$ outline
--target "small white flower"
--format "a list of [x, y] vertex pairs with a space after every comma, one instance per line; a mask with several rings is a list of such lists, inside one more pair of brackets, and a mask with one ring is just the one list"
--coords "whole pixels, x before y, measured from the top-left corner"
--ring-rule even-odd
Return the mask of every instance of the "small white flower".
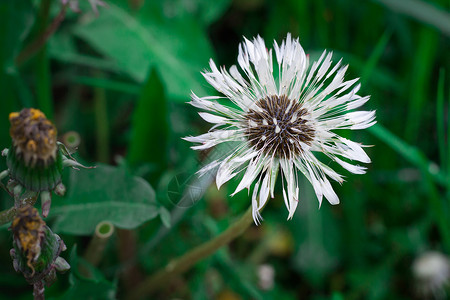
[[[342, 184], [343, 178], [330, 167], [317, 159], [314, 153], [319, 152], [324, 154], [344, 168], [355, 174], [365, 174], [365, 168], [349, 162], [354, 161], [369, 163], [370, 159], [359, 144], [342, 137], [333, 131], [337, 129], [364, 129], [376, 123], [374, 111], [350, 111], [359, 107], [369, 100], [369, 96], [362, 97], [357, 94], [361, 84], [355, 84], [358, 79], [343, 81], [347, 66], [341, 66], [341, 60], [332, 69], [332, 53], [325, 50], [318, 60], [310, 65], [309, 60], [298, 40], [294, 40], [289, 33], [280, 46], [274, 41], [276, 63], [274, 68], [272, 50], [267, 50], [263, 39], [259, 36], [252, 41], [246, 39], [239, 47], [238, 63], [246, 77], [245, 79], [234, 65], [227, 71], [223, 66], [219, 71], [214, 62], [210, 60], [211, 71], [206, 71], [202, 74], [208, 82], [225, 97], [212, 96], [206, 97], [199, 97], [192, 93], [191, 105], [206, 111], [198, 113], [204, 120], [214, 125], [209, 132], [196, 137], [186, 137], [185, 140], [201, 144], [191, 148], [198, 150], [206, 149], [224, 142], [238, 142], [238, 146], [224, 159], [214, 161], [198, 172], [203, 173], [218, 166], [216, 181], [218, 188], [239, 173], [243, 173], [243, 177], [233, 195], [255, 183], [252, 198], [253, 216], [256, 224], [261, 221], [260, 211], [264, 206], [269, 196], [273, 199], [275, 184], [279, 171], [282, 177], [284, 201], [289, 213], [288, 219], [292, 218], [298, 204], [299, 194], [297, 170], [301, 171], [312, 184], [320, 204], [324, 195], [331, 204], [338, 204], [339, 200], [328, 179], [328, 177]], [[228, 98], [235, 106], [228, 106], [221, 104], [217, 100]]]
[[262, 264], [260, 265], [259, 265], [257, 270], [258, 282], [259, 287], [263, 290], [272, 290], [274, 286], [275, 270], [273, 266], [269, 264]]
[[445, 288], [446, 284], [448, 286], [450, 282], [450, 261], [448, 257], [436, 251], [430, 251], [424, 253], [415, 259], [412, 268], [414, 276], [417, 282], [416, 290], [419, 295], [420, 296], [427, 299], [431, 296], [435, 299], [443, 299], [446, 297]]

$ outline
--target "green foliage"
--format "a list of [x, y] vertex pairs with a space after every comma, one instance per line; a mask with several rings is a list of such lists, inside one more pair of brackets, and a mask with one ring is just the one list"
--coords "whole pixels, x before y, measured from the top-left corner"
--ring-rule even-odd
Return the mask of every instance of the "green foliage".
[[[269, 49], [274, 38], [279, 42], [290, 32], [299, 38], [311, 61], [325, 49], [333, 50], [335, 61], [343, 57], [343, 64], [349, 64], [348, 78], [361, 77], [361, 95], [372, 95], [364, 109], [376, 110], [378, 123], [368, 130], [346, 133], [354, 140], [373, 147], [365, 148], [372, 160], [365, 176], [354, 176], [342, 170], [347, 180], [342, 186], [333, 185], [342, 202], [335, 207], [324, 202], [319, 210], [310, 184], [301, 181], [301, 199], [294, 219], [288, 222], [279, 182], [275, 196], [263, 211], [264, 222], [182, 275], [171, 280], [148, 299], [322, 299], [410, 299], [415, 297], [412, 263], [422, 251], [435, 250], [450, 255], [450, 167], [449, 2], [441, 0], [379, 0], [367, 1], [345, 0], [283, 0], [279, 1], [181, 0], [141, 1], [104, 0], [109, 5], [96, 14], [91, 11], [89, 1], [79, 0], [82, 13], [68, 12], [54, 34], [24, 62], [19, 64], [17, 60], [61, 11], [60, 1], [0, 1], [0, 150], [10, 146], [8, 114], [23, 107], [35, 106], [52, 115], [61, 141], [67, 131], [77, 131], [81, 141], [76, 153], [96, 169], [65, 170], [61, 181], [67, 186], [66, 196], [53, 198], [47, 225], [61, 236], [72, 253], [68, 275], [59, 276], [54, 286], [45, 293], [49, 299], [122, 299], [139, 282], [182, 254], [224, 231], [250, 204], [248, 192], [244, 191], [230, 197], [238, 183], [233, 179], [218, 191], [212, 177], [194, 175], [200, 167], [225, 155], [229, 148], [223, 144], [208, 152], [195, 153], [181, 137], [203, 133], [209, 128], [187, 103], [191, 90], [201, 96], [214, 94], [200, 73], [208, 68], [208, 60], [213, 57], [218, 66], [237, 64], [238, 43], [245, 37], [263, 36]], [[11, 238], [6, 226], [0, 227], [0, 298], [30, 298], [32, 292], [23, 278], [15, 275], [9, 254]], [[93, 266], [82, 258], [96, 226], [100, 221], [111, 221], [117, 230], [105, 245], [100, 265]], [[265, 290], [258, 275], [261, 265], [272, 267], [274, 274], [273, 285]], [[0, 206], [6, 210], [13, 205], [9, 195], [0, 190]], [[50, 3], [48, 18], [42, 11], [44, 3]], [[2, 157], [0, 167], [6, 168]]]
[[[141, 91], [134, 113], [133, 121], [132, 125], [133, 131], [127, 156], [127, 159], [130, 164], [135, 165], [138, 163], [151, 163], [154, 168], [154, 175], [160, 175], [165, 168], [165, 164], [167, 161], [167, 138], [169, 133], [168, 112], [168, 104], [164, 93], [162, 84], [156, 71], [152, 70], [149, 75]], [[151, 114], [151, 112], [159, 112], [156, 114]], [[154, 142], [148, 143], [149, 140]]]
[[415, 20], [425, 23], [437, 28], [441, 32], [450, 37], [450, 25], [449, 20], [450, 16], [447, 6], [447, 11], [436, 3], [429, 3], [425, 1], [419, 0], [405, 0], [401, 1], [383, 0], [373, 0], [383, 4], [392, 9], [408, 16]]
[[[0, 28], [0, 89], [2, 92], [2, 99], [0, 102], [0, 128], [8, 128], [9, 124], [8, 119], [9, 112], [17, 109], [18, 96], [17, 93], [20, 92], [10, 88], [20, 82], [20, 77], [14, 64], [14, 60], [26, 35], [29, 31], [34, 20], [34, 15], [30, 5], [23, 1], [3, 1], [0, 4], [0, 18], [2, 21], [2, 25]], [[0, 131], [0, 142], [4, 145], [9, 145], [9, 136], [6, 130]]]
[[55, 216], [56, 220], [52, 227], [55, 232], [80, 235], [88, 235], [93, 233], [96, 225], [102, 221], [109, 221], [119, 228], [132, 229], [157, 216], [159, 210], [158, 205], [155, 201], [155, 193], [149, 184], [141, 178], [133, 176], [122, 168], [113, 167], [99, 164], [95, 169], [79, 171], [71, 170], [67, 177], [67, 195], [52, 202], [51, 216]]
[[[169, 21], [163, 20], [154, 7], [147, 8], [148, 14], [134, 17], [123, 9], [112, 4], [109, 9], [104, 11], [98, 18], [94, 18], [73, 28], [74, 33], [88, 43], [94, 48], [117, 63], [119, 70], [125, 73], [138, 82], [143, 82], [146, 78], [149, 68], [154, 65], [167, 84], [167, 90], [170, 97], [185, 101], [191, 89], [197, 91], [201, 94], [205, 94], [199, 72], [206, 64], [208, 60], [212, 55], [211, 47], [202, 28], [194, 18], [185, 15], [181, 20], [175, 19]], [[162, 32], [160, 28], [165, 28]]]
[[[101, 299], [105, 300], [110, 299], [116, 299], [116, 292], [117, 288], [116, 284], [106, 280], [101, 272], [78, 256], [76, 252], [77, 247], [75, 246], [71, 252], [71, 256], [70, 263], [72, 267], [72, 271], [69, 278], [70, 286], [65, 293], [56, 299]], [[82, 272], [89, 275], [89, 277], [80, 273]]]

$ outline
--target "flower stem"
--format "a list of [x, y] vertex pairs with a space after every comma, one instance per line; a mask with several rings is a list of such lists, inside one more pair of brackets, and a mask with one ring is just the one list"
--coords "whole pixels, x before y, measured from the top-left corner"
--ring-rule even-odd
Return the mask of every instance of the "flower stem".
[[16, 208], [14, 207], [12, 207], [8, 209], [0, 212], [0, 225], [3, 225], [12, 221], [14, 218], [16, 214]]
[[45, 30], [49, 20], [50, 9], [51, 5], [51, 0], [42, 0], [40, 6], [38, 17], [37, 34], [37, 41], [43, 40], [44, 44], [36, 46], [34, 46], [37, 52], [35, 63], [36, 90], [37, 102], [38, 106], [46, 115], [49, 119], [53, 119], [53, 112], [52, 95], [50, 71], [50, 62], [48, 56], [48, 52], [45, 43], [46, 39], [44, 39], [47, 30]]
[[92, 264], [94, 266], [98, 266], [102, 258], [107, 244], [114, 232], [114, 226], [111, 222], [107, 221], [101, 221], [96, 227], [95, 232], [90, 241], [86, 251], [84, 255], [85, 260]]
[[[107, 109], [107, 104], [105, 92], [104, 88], [96, 88], [94, 92], [95, 119], [96, 123], [96, 129], [97, 151], [97, 161], [106, 163], [109, 162], [110, 157], [109, 148], [109, 129]], [[100, 73], [97, 77], [101, 77]]]
[[213, 239], [193, 249], [182, 256], [170, 262], [165, 267], [146, 279], [141, 283], [131, 292], [127, 295], [126, 299], [136, 299], [144, 298], [157, 289], [162, 287], [171, 281], [171, 278], [188, 270], [199, 261], [207, 257], [215, 252], [224, 245], [226, 245], [242, 234], [253, 223], [252, 212], [252, 208], [250, 207], [241, 218], [222, 233]]
[[431, 210], [434, 215], [436, 222], [437, 227], [441, 236], [443, 247], [446, 251], [450, 251], [450, 224], [448, 220], [447, 213], [448, 209], [445, 197], [441, 197], [438, 190], [436, 186], [432, 181], [431, 176], [425, 174], [425, 184], [428, 191]]
[[141, 270], [136, 263], [135, 259], [137, 256], [137, 236], [136, 231], [132, 230], [122, 229], [117, 229], [117, 240], [118, 256], [122, 266], [121, 274], [120, 278], [122, 282], [123, 286], [127, 291], [131, 290], [139, 284], [145, 277]]
[[[64, 20], [67, 8], [67, 5], [63, 5], [59, 13], [48, 27], [44, 31], [42, 30], [40, 35], [23, 49], [18, 55], [15, 60], [16, 65], [20, 66], [27, 61], [43, 47], [48, 39], [53, 35], [58, 28], [62, 21]], [[43, 11], [50, 9], [50, 1], [42, 1], [41, 6], [44, 6]]]
[[[17, 208], [14, 206], [6, 210], [1, 211], [0, 214], [0, 226], [10, 222], [15, 218], [17, 212]], [[37, 200], [37, 195], [24, 199], [23, 205], [29, 205], [34, 206]]]
[[43, 282], [41, 280], [33, 284], [33, 292], [34, 300], [45, 300], [44, 290], [45, 292], [45, 290]]

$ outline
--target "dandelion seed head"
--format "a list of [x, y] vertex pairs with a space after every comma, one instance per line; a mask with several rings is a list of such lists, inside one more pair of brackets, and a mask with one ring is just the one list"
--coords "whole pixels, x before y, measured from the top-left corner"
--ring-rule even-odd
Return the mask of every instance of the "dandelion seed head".
[[[234, 177], [243, 175], [233, 195], [244, 189], [253, 189], [251, 201], [255, 223], [259, 224], [262, 219], [260, 212], [265, 205], [269, 197], [274, 198], [277, 177], [281, 175], [283, 189], [281, 194], [291, 219], [299, 202], [299, 172], [303, 174], [312, 185], [320, 204], [324, 196], [332, 205], [339, 204], [339, 199], [334, 191], [329, 179], [342, 183], [344, 178], [330, 167], [330, 161], [337, 163], [345, 169], [355, 174], [364, 174], [366, 168], [354, 163], [358, 162], [369, 163], [370, 159], [360, 144], [342, 137], [335, 131], [343, 129], [357, 130], [369, 127], [376, 123], [374, 111], [352, 111], [369, 101], [369, 96], [362, 97], [357, 94], [361, 84], [356, 84], [359, 79], [343, 80], [347, 66], [341, 66], [341, 60], [333, 65], [331, 52], [324, 51], [318, 60], [310, 64], [309, 59], [297, 39], [293, 39], [289, 33], [280, 46], [275, 41], [273, 50], [267, 48], [262, 38], [258, 36], [251, 41], [247, 39], [239, 46], [238, 63], [242, 73], [234, 65], [227, 71], [224, 67], [218, 68], [214, 62], [210, 59], [210, 70], [203, 73], [205, 79], [224, 96], [199, 97], [193, 94], [191, 104], [196, 107], [205, 111], [199, 113], [202, 118], [215, 125], [206, 133], [195, 137], [186, 137], [185, 140], [199, 144], [191, 148], [198, 150], [208, 149], [221, 143], [234, 142], [238, 144], [222, 159], [214, 161], [198, 172], [203, 174], [217, 167], [216, 183], [218, 187]], [[324, 163], [316, 157], [316, 153], [321, 153], [330, 160]], [[216, 101], [226, 97], [234, 106], [227, 106], [224, 101]]]

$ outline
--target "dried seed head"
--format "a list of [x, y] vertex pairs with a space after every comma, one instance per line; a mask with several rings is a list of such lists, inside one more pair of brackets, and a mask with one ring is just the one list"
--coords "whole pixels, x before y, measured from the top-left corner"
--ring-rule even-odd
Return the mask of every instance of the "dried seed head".
[[45, 223], [40, 217], [37, 209], [31, 206], [25, 206], [17, 210], [17, 214], [11, 225], [11, 229], [16, 244], [19, 249], [26, 258], [28, 267], [34, 271], [33, 263], [38, 259], [41, 253], [41, 244], [44, 237]]
[[66, 250], [66, 246], [59, 236], [51, 231], [51, 230], [40, 217], [38, 211], [31, 206], [27, 206], [17, 209], [17, 217], [14, 219], [10, 228], [13, 234], [13, 248], [10, 252], [14, 267], [17, 272], [21, 272], [29, 283], [35, 286], [38, 284], [49, 286], [56, 280], [56, 270], [61, 271], [67, 270], [70, 266], [59, 256], [62, 251]]
[[26, 165], [32, 167], [36, 164], [46, 166], [55, 160], [58, 148], [56, 141], [57, 131], [55, 127], [40, 110], [31, 108], [26, 108], [18, 112], [14, 112], [9, 115], [9, 119], [11, 124], [10, 133], [15, 151], [18, 157], [22, 157]]
[[291, 158], [296, 156], [302, 152], [305, 145], [310, 145], [314, 138], [315, 132], [313, 128], [309, 123], [309, 113], [299, 102], [288, 99], [285, 95], [275, 95], [261, 99], [255, 103], [255, 107], [247, 112], [245, 124], [246, 130], [246, 134], [250, 143], [256, 150], [261, 151], [271, 156], [273, 155], [279, 158]]

